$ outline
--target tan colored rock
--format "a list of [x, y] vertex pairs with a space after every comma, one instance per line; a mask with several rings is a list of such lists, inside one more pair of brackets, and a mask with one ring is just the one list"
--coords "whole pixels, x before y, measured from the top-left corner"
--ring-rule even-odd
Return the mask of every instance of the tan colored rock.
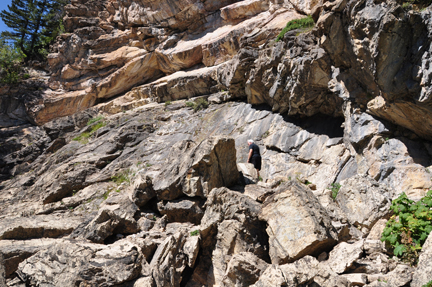
[[60, 215], [37, 215], [39, 216], [25, 217], [15, 217], [3, 218], [0, 222], [0, 239], [20, 239], [43, 238], [43, 237], [54, 238], [70, 234], [83, 220], [83, 218], [78, 216], [68, 217]]
[[[198, 241], [194, 239], [188, 239], [188, 235], [179, 232], [166, 238], [156, 251], [150, 263], [152, 270], [152, 275], [158, 287], [165, 286], [179, 286], [182, 279], [182, 272], [190, 262], [192, 268], [195, 261], [199, 247]], [[193, 240], [196, 244], [187, 244], [187, 240]], [[188, 256], [191, 256], [189, 260], [188, 262]]]
[[341, 276], [345, 278], [349, 281], [349, 285], [347, 286], [363, 286], [367, 284], [367, 276], [364, 274], [359, 273], [357, 274], [342, 274]]
[[256, 282], [263, 272], [267, 269], [268, 265], [267, 263], [253, 254], [248, 252], [243, 252], [238, 254], [233, 255], [227, 266], [223, 281], [224, 286], [250, 286]]
[[369, 228], [379, 219], [390, 213], [389, 208], [391, 204], [390, 195], [386, 188], [369, 178], [364, 176], [356, 176], [341, 182], [341, 187], [336, 197], [338, 204], [351, 224], [357, 226], [365, 226]]
[[328, 248], [336, 243], [337, 236], [327, 213], [309, 189], [295, 182], [292, 182], [281, 185], [275, 194], [266, 199], [259, 217], [268, 223], [267, 231], [269, 238], [270, 249], [269, 251], [272, 262], [276, 264], [291, 262], [308, 254], [321, 253], [323, 249]]
[[86, 225], [74, 230], [74, 233], [70, 236], [73, 238], [84, 238], [96, 243], [103, 243], [106, 238], [112, 235], [118, 234], [132, 234], [138, 232], [138, 225], [134, 217], [138, 209], [138, 208], [128, 197], [121, 194], [117, 194], [110, 197], [103, 203], [94, 219]]
[[[139, 251], [139, 247], [126, 240], [121, 240], [111, 245], [104, 245], [88, 243], [82, 243], [66, 240], [62, 242], [54, 245], [44, 251], [41, 251], [19, 264], [18, 273], [20, 278], [25, 278], [36, 284], [49, 284], [55, 286], [77, 286], [77, 284], [86, 284], [91, 285], [97, 284], [102, 281], [109, 285], [117, 285], [137, 278], [140, 274], [143, 257]], [[109, 264], [115, 261], [115, 265]]]
[[269, 7], [268, 1], [248, 0], [244, 0], [221, 8], [221, 17], [225, 20], [231, 20], [244, 18], [249, 16], [253, 16], [261, 12], [266, 11]]
[[354, 261], [360, 258], [363, 253], [363, 248], [364, 240], [360, 240], [352, 244], [349, 244], [345, 242], [342, 242], [335, 246], [333, 250], [329, 254], [329, 258], [326, 262], [333, 271], [339, 274], [343, 273], [350, 268]]
[[60, 239], [44, 238], [39, 239], [19, 240], [0, 240], [0, 254], [3, 254], [3, 261], [2, 265], [5, 271], [4, 278], [10, 277], [17, 269], [19, 264], [31, 256], [38, 252], [46, 249], [60, 241]]

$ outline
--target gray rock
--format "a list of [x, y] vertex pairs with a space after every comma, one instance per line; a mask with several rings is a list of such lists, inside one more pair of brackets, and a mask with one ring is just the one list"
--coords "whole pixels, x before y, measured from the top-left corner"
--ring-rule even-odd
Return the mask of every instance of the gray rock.
[[185, 234], [179, 232], [166, 238], [162, 244], [157, 249], [150, 263], [152, 271], [152, 275], [156, 283], [156, 287], [169, 286], [179, 286], [182, 279], [182, 273], [187, 266], [192, 267], [194, 266], [195, 261], [199, 248], [199, 242], [196, 238], [192, 238]]
[[4, 257], [2, 253], [0, 251], [0, 286], [6, 286], [6, 275], [5, 266]]
[[341, 182], [341, 187], [336, 197], [336, 201], [342, 210], [344, 212], [349, 223], [355, 226], [371, 228], [374, 223], [379, 219], [389, 214], [389, 208], [391, 204], [389, 193], [384, 187], [374, 180], [368, 177], [359, 175], [345, 180]]
[[139, 177], [135, 179], [133, 192], [132, 196], [132, 200], [138, 207], [142, 207], [147, 204], [149, 200], [150, 200], [156, 196], [156, 194], [153, 189], [151, 178], [147, 176], [144, 178], [141, 176], [137, 176]]
[[54, 238], [70, 234], [70, 233], [83, 222], [83, 217], [73, 216], [66, 217], [59, 214], [56, 215], [41, 215], [29, 217], [20, 217], [0, 219], [0, 239], [27, 239], [48, 237]]
[[41, 251], [26, 260], [20, 264], [17, 271], [19, 276], [23, 281], [28, 282], [32, 285], [46, 284], [50, 286], [76, 286], [80, 284], [107, 286], [117, 285], [134, 279], [140, 276], [142, 256], [139, 251], [139, 247], [125, 240], [118, 241], [114, 244], [106, 246], [97, 244], [87, 243], [82, 243], [66, 240], [52, 246], [45, 251]]
[[9, 278], [17, 269], [19, 264], [31, 256], [38, 252], [46, 249], [60, 241], [59, 239], [40, 238], [42, 239], [18, 240], [0, 240], [0, 253], [3, 257], [2, 265], [4, 269], [5, 275], [4, 273], [5, 278]]
[[411, 286], [416, 287], [420, 287], [427, 283], [431, 280], [432, 276], [432, 266], [430, 265], [432, 253], [432, 232], [428, 237], [422, 248], [419, 258], [418, 266], [415, 271], [412, 279]]
[[171, 201], [165, 203], [162, 201], [158, 203], [158, 208], [159, 212], [163, 215], [167, 215], [168, 221], [171, 222], [190, 222], [199, 225], [202, 217], [203, 217], [204, 213], [200, 199], [183, 199], [185, 198]]
[[116, 195], [108, 198], [100, 209], [95, 218], [86, 225], [76, 229], [71, 235], [72, 238], [84, 238], [96, 243], [103, 243], [105, 239], [114, 234], [132, 234], [138, 232], [138, 225], [135, 218], [138, 208], [128, 197], [121, 194], [116, 194]]
[[248, 252], [244, 252], [237, 254], [233, 255], [227, 265], [226, 272], [222, 283], [226, 286], [241, 286], [243, 287], [250, 286], [256, 282], [264, 271], [267, 269], [268, 265], [267, 263], [253, 254]]
[[268, 223], [267, 231], [269, 238], [270, 249], [269, 251], [273, 264], [282, 264], [287, 262], [291, 262], [305, 255], [310, 254], [321, 253], [324, 249], [334, 246], [337, 240], [337, 235], [331, 223], [330, 217], [313, 194], [307, 187], [294, 182], [290, 182], [282, 185], [278, 188], [278, 192], [266, 199], [259, 217]]
[[[238, 178], [238, 171], [236, 165], [236, 151], [233, 139], [227, 138], [210, 138], [197, 145], [190, 141], [180, 142], [173, 146], [170, 152], [168, 164], [169, 164], [159, 176], [160, 180], [154, 183], [154, 189], [159, 199], [168, 200], [172, 200], [177, 198], [183, 193], [191, 197], [196, 196], [206, 197], [211, 190], [216, 187], [226, 186], [230, 186], [236, 183]], [[184, 156], [179, 157], [180, 153]]]

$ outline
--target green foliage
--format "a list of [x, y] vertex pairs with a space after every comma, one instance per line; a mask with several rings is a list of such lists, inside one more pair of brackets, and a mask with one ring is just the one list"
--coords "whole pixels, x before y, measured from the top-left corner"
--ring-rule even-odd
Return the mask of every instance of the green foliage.
[[0, 16], [4, 22], [11, 30], [3, 32], [2, 36], [14, 42], [25, 56], [25, 61], [36, 60], [44, 60], [48, 53], [49, 46], [55, 39], [59, 35], [64, 32], [62, 20], [63, 12], [63, 7], [67, 4], [68, 0], [13, 0], [6, 10], [1, 10]]
[[118, 185], [119, 185], [125, 182], [129, 184], [131, 183], [131, 181], [130, 170], [128, 169], [126, 170], [124, 170], [111, 177], [111, 180]]
[[330, 191], [331, 189], [332, 194], [333, 195], [331, 195], [333, 199], [335, 199], [341, 187], [341, 184], [337, 183], [332, 183], [330, 188], [329, 186]]
[[[102, 121], [100, 121], [98, 122], [92, 126], [91, 126], [90, 130], [87, 131], [72, 139], [75, 141], [77, 141], [83, 144], [84, 144], [88, 143], [89, 139], [96, 131], [105, 126], [106, 126], [106, 122]], [[89, 122], [91, 121], [90, 119]]]
[[189, 107], [193, 108], [194, 112], [196, 112], [202, 109], [206, 109], [209, 105], [209, 103], [204, 98], [200, 98], [194, 102], [191, 102], [189, 101], [184, 104], [188, 107]]
[[22, 68], [22, 63], [24, 56], [19, 49], [8, 44], [4, 39], [0, 39], [0, 85], [5, 85], [5, 84], [9, 85], [18, 83], [20, 79], [20, 72]]
[[408, 1], [404, 1], [403, 4], [404, 5], [409, 4], [407, 5], [413, 4], [418, 5], [422, 7], [426, 7], [432, 4], [432, 0], [406, 0]]
[[432, 280], [422, 286], [423, 287], [432, 287]]
[[105, 118], [102, 116], [98, 116], [94, 118], [88, 120], [87, 125], [87, 126], [91, 126], [90, 125], [103, 119]]
[[390, 208], [394, 213], [394, 214], [387, 223], [382, 235], [381, 240], [386, 242], [389, 246], [393, 248], [394, 255], [411, 264], [416, 264], [418, 258], [418, 254], [432, 229], [432, 191], [428, 191], [427, 195], [417, 202], [410, 200], [404, 192], [396, 199], [392, 201], [392, 204]]
[[165, 106], [171, 105], [172, 102], [170, 101], [166, 101], [165, 104]]
[[315, 24], [311, 16], [310, 15], [304, 18], [292, 20], [287, 23], [286, 27], [282, 30], [278, 36], [277, 35], [276, 42], [277, 42], [283, 39], [284, 35], [288, 32], [292, 30], [299, 29], [306, 31], [313, 27]]
[[195, 230], [189, 233], [191, 234], [189, 235], [194, 236], [198, 236], [199, 234], [199, 230]]

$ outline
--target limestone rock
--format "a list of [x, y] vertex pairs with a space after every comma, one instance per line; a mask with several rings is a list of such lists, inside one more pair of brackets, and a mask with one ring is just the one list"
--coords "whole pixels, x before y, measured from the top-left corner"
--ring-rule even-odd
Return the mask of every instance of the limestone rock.
[[48, 248], [53, 245], [59, 242], [59, 239], [41, 238], [42, 239], [19, 240], [0, 240], [0, 253], [3, 257], [2, 264], [5, 273], [4, 278], [10, 277], [17, 269], [19, 264], [26, 259], [38, 252]]
[[349, 269], [355, 260], [359, 259], [363, 253], [363, 248], [364, 240], [360, 240], [360, 241], [350, 244], [342, 242], [335, 246], [333, 250], [330, 253], [328, 258], [327, 263], [331, 269], [335, 272], [339, 274], [343, 273]]
[[210, 254], [207, 255], [211, 265], [210, 270], [207, 270], [208, 274], [208, 280], [217, 284], [223, 284], [227, 271], [227, 264], [235, 255], [250, 252], [262, 260], [267, 261], [269, 260], [267, 252], [266, 236], [263, 223], [258, 219], [258, 215], [261, 204], [250, 198], [237, 192], [224, 188], [213, 189], [208, 197], [206, 204], [206, 210], [200, 226], [200, 232], [203, 239], [203, 243], [202, 247], [207, 249]]
[[305, 187], [294, 182], [281, 185], [275, 194], [267, 198], [260, 213], [260, 218], [267, 222], [270, 248], [269, 252], [273, 263], [280, 264], [293, 261], [307, 254], [321, 253], [325, 249], [334, 245], [337, 240], [336, 232], [331, 224], [330, 217], [315, 197], [312, 192]]
[[432, 274], [432, 270], [431, 265], [427, 263], [430, 262], [430, 257], [432, 253], [432, 236], [430, 233], [427, 239], [422, 248], [422, 252], [420, 254], [418, 265], [418, 266], [413, 275], [413, 280], [412, 278], [411, 286], [416, 287], [420, 287], [428, 283], [431, 279]]
[[[33, 285], [48, 284], [55, 286], [74, 286], [81, 284], [96, 284], [117, 285], [134, 279], [138, 277], [141, 271], [141, 265], [142, 257], [137, 246], [125, 240], [107, 246], [96, 244], [67, 241], [53, 245], [45, 251], [41, 251], [21, 263], [18, 268], [18, 274], [21, 279], [28, 282]], [[116, 262], [115, 266], [110, 263]]]
[[364, 226], [369, 228], [379, 219], [389, 214], [389, 209], [391, 202], [388, 191], [372, 179], [362, 176], [356, 176], [341, 182], [341, 187], [336, 197], [336, 200], [350, 223], [355, 226]]
[[144, 178], [140, 176], [135, 180], [134, 184], [134, 188], [132, 196], [132, 201], [139, 207], [143, 207], [150, 200], [156, 196], [156, 195], [153, 189], [151, 178], [147, 176], [147, 177]]
[[233, 255], [227, 266], [225, 275], [223, 280], [224, 286], [250, 286], [255, 283], [263, 272], [267, 269], [268, 265], [267, 263], [253, 254], [248, 252], [244, 252], [237, 254]]
[[[171, 149], [169, 157], [170, 160], [169, 165], [160, 175], [160, 180], [153, 185], [159, 199], [170, 200], [177, 198], [183, 193], [191, 197], [196, 196], [206, 197], [213, 188], [223, 186], [230, 186], [237, 182], [238, 177], [238, 173], [236, 165], [236, 151], [233, 140], [229, 138], [210, 138], [197, 145], [189, 141], [180, 142]], [[179, 158], [178, 154], [183, 154], [183, 158]]]
[[51, 215], [41, 215], [28, 218], [22, 217], [9, 218], [0, 220], [0, 239], [25, 239], [49, 237], [54, 238], [69, 234], [82, 222], [83, 218], [79, 217], [66, 217]]
[[117, 234], [132, 234], [138, 232], [138, 226], [135, 217], [138, 207], [127, 197], [120, 195], [116, 195], [116, 196], [108, 198], [94, 219], [86, 225], [74, 230], [73, 234], [71, 234], [72, 238], [84, 238], [96, 243], [102, 243], [109, 236]]
[[150, 266], [152, 267], [152, 275], [158, 287], [165, 286], [179, 286], [182, 279], [182, 273], [187, 266], [193, 268], [199, 247], [199, 242], [195, 239], [185, 234], [177, 233], [168, 237], [164, 241], [158, 248], [153, 256]]
[[197, 199], [177, 199], [179, 200], [170, 201], [164, 204], [163, 202], [158, 202], [158, 208], [159, 212], [163, 215], [167, 215], [168, 221], [171, 222], [190, 222], [198, 225], [200, 222], [204, 214], [204, 212], [201, 207], [201, 200]]

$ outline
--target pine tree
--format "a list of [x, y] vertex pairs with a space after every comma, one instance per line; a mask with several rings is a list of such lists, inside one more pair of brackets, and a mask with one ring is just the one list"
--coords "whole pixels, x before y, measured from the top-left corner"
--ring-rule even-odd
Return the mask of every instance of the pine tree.
[[3, 32], [2, 36], [15, 42], [25, 56], [25, 61], [34, 60], [43, 60], [46, 55], [49, 44], [61, 33], [62, 21], [62, 12], [67, 0], [12, 0], [11, 5], [8, 5], [8, 11], [4, 10], [0, 12], [0, 16], [8, 27], [12, 29], [12, 32]]

